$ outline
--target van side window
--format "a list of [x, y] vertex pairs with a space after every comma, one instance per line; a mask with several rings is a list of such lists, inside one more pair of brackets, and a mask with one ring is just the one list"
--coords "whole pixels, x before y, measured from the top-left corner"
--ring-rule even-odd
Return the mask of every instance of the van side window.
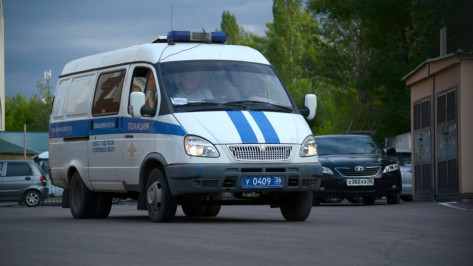
[[72, 80], [69, 90], [66, 103], [66, 117], [83, 117], [87, 116], [88, 112], [88, 108], [90, 101], [88, 96], [92, 92], [94, 84], [95, 76], [96, 75], [90, 74], [89, 75], [77, 77]]
[[98, 81], [94, 98], [92, 113], [94, 115], [104, 115], [117, 114], [119, 111], [121, 96], [124, 80], [125, 74], [125, 70], [114, 72], [101, 74]]
[[68, 84], [69, 80], [62, 80], [58, 85], [56, 89], [56, 95], [54, 98], [52, 112], [53, 117], [58, 117], [62, 115], [63, 115], [64, 100], [67, 92]]
[[156, 112], [156, 106], [157, 88], [155, 79], [154, 74], [149, 68], [141, 67], [136, 67], [133, 73], [133, 78], [130, 90], [130, 92], [144, 92], [145, 96], [144, 116], [154, 116]]

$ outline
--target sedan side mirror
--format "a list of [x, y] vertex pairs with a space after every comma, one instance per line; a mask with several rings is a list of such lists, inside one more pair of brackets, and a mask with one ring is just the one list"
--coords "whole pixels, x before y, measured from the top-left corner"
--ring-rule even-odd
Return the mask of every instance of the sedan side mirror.
[[387, 148], [386, 150], [386, 154], [389, 156], [395, 156], [396, 154], [396, 149], [394, 148]]

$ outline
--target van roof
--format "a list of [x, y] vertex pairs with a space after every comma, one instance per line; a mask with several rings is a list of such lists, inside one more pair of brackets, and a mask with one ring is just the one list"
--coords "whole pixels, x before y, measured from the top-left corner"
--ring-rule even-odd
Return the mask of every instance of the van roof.
[[61, 74], [61, 76], [97, 69], [136, 62], [144, 62], [154, 64], [158, 62], [166, 62], [192, 60], [221, 60], [244, 61], [265, 64], [269, 64], [266, 58], [256, 50], [250, 47], [242, 46], [219, 44], [195, 43], [175, 43], [173, 46], [166, 43], [149, 43], [103, 53], [89, 56], [74, 60], [66, 64]]

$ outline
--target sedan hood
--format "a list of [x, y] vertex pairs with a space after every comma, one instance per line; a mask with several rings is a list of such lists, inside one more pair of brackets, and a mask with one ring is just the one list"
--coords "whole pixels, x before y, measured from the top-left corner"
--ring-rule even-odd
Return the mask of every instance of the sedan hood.
[[360, 154], [355, 154], [353, 155], [319, 155], [319, 160], [323, 166], [329, 167], [334, 166], [339, 166], [362, 165], [385, 165], [387, 161], [389, 161], [388, 157], [384, 155], [374, 155], [366, 154], [368, 155]]

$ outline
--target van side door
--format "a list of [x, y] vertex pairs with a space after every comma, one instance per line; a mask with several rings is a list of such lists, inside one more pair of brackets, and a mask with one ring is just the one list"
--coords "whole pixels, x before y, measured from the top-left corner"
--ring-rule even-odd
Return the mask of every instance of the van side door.
[[[142, 64], [136, 64], [131, 67], [130, 72], [132, 75], [130, 85], [127, 96], [129, 106], [129, 95], [133, 92], [141, 92], [145, 94], [145, 104], [142, 110], [132, 110], [128, 108], [126, 116], [124, 118], [124, 123], [123, 127], [125, 131], [123, 145], [123, 167], [122, 176], [124, 181], [128, 184], [139, 185], [139, 171], [145, 156], [152, 152], [156, 152], [156, 135], [155, 128], [156, 118], [159, 108], [160, 93], [154, 67], [150, 65]], [[142, 112], [142, 117], [138, 119], [132, 117], [132, 112]]]
[[[126, 68], [122, 67], [105, 70], [99, 73], [95, 89], [92, 105], [90, 124], [90, 134], [88, 143], [89, 177], [91, 184], [95, 190], [120, 192], [124, 190], [120, 179], [121, 157], [121, 141], [124, 139], [121, 133], [122, 129], [122, 120], [119, 114], [121, 109], [122, 99], [122, 90], [124, 86], [126, 74]], [[123, 109], [127, 108], [125, 99], [125, 105]]]

